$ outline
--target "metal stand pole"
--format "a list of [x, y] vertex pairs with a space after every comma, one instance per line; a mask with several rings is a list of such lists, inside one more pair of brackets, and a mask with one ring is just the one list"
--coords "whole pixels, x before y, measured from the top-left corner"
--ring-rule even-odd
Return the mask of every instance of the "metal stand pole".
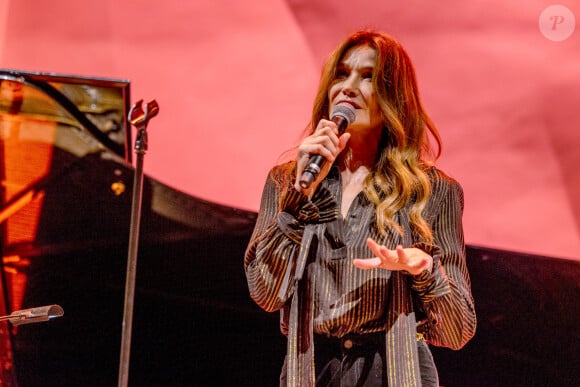
[[122, 326], [122, 336], [118, 384], [119, 387], [125, 387], [128, 383], [130, 356], [133, 313], [136, 273], [138, 247], [142, 197], [143, 179], [143, 163], [144, 155], [147, 150], [147, 125], [150, 119], [157, 115], [159, 108], [155, 100], [148, 102], [144, 111], [142, 105], [142, 99], [132, 106], [129, 116], [129, 122], [137, 128], [137, 133], [135, 143], [135, 151], [137, 156], [134, 179], [130, 231], [124, 304], [124, 314]]

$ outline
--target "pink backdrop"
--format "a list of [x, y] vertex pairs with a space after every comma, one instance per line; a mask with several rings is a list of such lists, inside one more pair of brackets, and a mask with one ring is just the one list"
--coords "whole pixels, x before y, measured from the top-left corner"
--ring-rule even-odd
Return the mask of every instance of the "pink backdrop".
[[[465, 226], [467, 242], [471, 244], [580, 260], [580, 124], [577, 113], [580, 101], [580, 30], [559, 43], [546, 38], [539, 29], [540, 14], [552, 2], [539, 0], [485, 0], [434, 2], [411, 0], [399, 5], [388, 1], [284, 0], [230, 0], [162, 1], [0, 0], [0, 67], [6, 68], [131, 79], [133, 99], [157, 99], [161, 114], [149, 126], [149, 149], [145, 161], [146, 174], [189, 194], [223, 204], [256, 211], [266, 173], [283, 152], [295, 144], [307, 122], [320, 67], [327, 52], [348, 32], [368, 26], [388, 31], [405, 44], [416, 65], [424, 102], [444, 137], [444, 155], [438, 165], [462, 183], [466, 193]], [[569, 0], [558, 2], [580, 17], [580, 3]]]

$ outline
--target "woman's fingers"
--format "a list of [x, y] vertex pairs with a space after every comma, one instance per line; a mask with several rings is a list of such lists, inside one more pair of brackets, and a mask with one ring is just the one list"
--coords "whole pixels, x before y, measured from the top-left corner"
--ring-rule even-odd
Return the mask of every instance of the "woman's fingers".
[[398, 270], [398, 258], [396, 253], [392, 250], [390, 250], [384, 246], [380, 245], [375, 241], [371, 238], [367, 238], [367, 244], [372, 252], [377, 257], [373, 258], [361, 259], [356, 259], [352, 262], [356, 266], [362, 269], [378, 268], [378, 267], [389, 270]]
[[400, 271], [406, 271], [411, 274], [415, 275], [420, 273], [425, 270], [431, 270], [433, 261], [432, 257], [420, 249], [414, 248], [404, 248], [399, 245], [393, 250], [389, 249], [385, 246], [379, 244], [371, 238], [367, 238], [367, 245], [376, 257], [363, 259], [354, 259], [352, 264], [361, 269], [383, 268], [387, 270]]
[[381, 259], [379, 258], [374, 258], [358, 259], [358, 258], [353, 260], [353, 265], [361, 269], [370, 269], [377, 268], [381, 267], [382, 263]]
[[315, 143], [313, 144], [303, 144], [299, 147], [299, 151], [300, 157], [304, 157], [308, 160], [313, 154], [318, 154], [322, 156], [327, 160], [334, 161], [335, 157], [333, 149], [328, 149], [330, 148], [319, 143]]
[[333, 122], [327, 121], [326, 126], [321, 122], [314, 133], [304, 139], [298, 148], [298, 158], [309, 157], [314, 154], [319, 154], [332, 162], [344, 146], [338, 136], [336, 126]]

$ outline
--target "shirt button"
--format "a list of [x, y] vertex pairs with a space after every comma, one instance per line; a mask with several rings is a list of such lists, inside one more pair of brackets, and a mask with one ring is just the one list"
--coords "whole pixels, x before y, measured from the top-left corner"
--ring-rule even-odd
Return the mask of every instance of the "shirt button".
[[353, 343], [352, 340], [348, 339], [346, 339], [343, 343], [343, 347], [346, 349], [350, 349], [353, 347]]

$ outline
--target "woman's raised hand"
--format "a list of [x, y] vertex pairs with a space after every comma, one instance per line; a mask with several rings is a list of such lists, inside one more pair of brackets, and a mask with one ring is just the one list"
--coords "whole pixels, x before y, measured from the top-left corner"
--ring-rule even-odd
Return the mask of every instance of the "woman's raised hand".
[[[336, 124], [330, 120], [322, 119], [318, 124], [316, 130], [302, 141], [298, 148], [297, 163], [297, 173], [295, 187], [297, 190], [311, 197], [316, 190], [316, 188], [328, 173], [332, 165], [336, 158], [345, 148], [351, 133], [344, 133], [339, 136]], [[308, 189], [304, 189], [299, 184], [300, 178], [311, 156], [317, 154], [323, 156], [326, 160], [317, 178]]]
[[413, 275], [417, 275], [426, 270], [431, 272], [433, 265], [433, 258], [428, 254], [422, 250], [417, 248], [404, 248], [399, 245], [393, 250], [377, 243], [372, 238], [367, 238], [367, 244], [376, 257], [372, 258], [354, 259], [353, 264], [360, 269], [364, 269], [381, 268], [393, 271], [405, 271]]

